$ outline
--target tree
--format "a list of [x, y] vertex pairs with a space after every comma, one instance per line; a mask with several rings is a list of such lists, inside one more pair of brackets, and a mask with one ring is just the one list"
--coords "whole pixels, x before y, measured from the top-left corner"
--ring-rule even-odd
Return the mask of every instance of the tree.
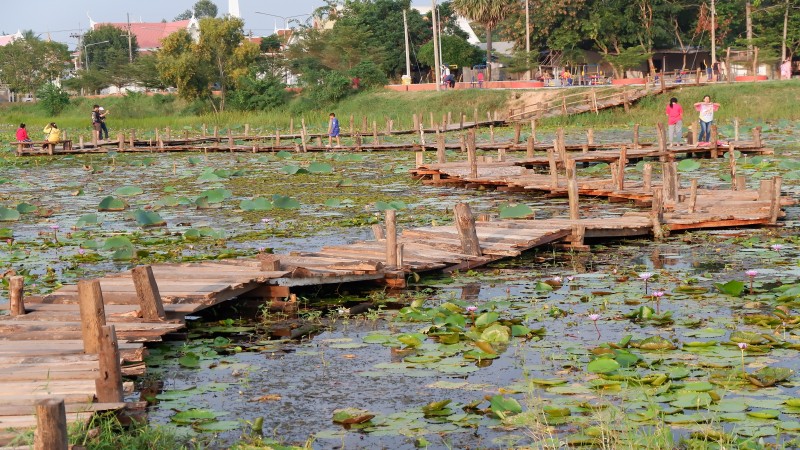
[[[469, 67], [480, 62], [482, 54], [481, 50], [477, 47], [469, 43], [461, 37], [448, 35], [441, 36], [442, 46], [442, 61], [446, 64], [457, 65], [460, 67]], [[420, 48], [418, 55], [419, 61], [431, 67], [434, 67], [433, 41], [429, 41]]]
[[210, 0], [199, 0], [194, 4], [192, 11], [188, 9], [174, 18], [176, 21], [189, 19], [193, 16], [198, 19], [205, 18], [215, 18], [218, 13], [218, 7]]
[[486, 55], [488, 80], [491, 80], [491, 71], [492, 33], [497, 24], [505, 17], [514, 0], [452, 0], [452, 6], [455, 11], [475, 22], [479, 23], [486, 28], [486, 40], [487, 48]]
[[259, 49], [255, 43], [245, 40], [242, 19], [228, 16], [224, 18], [205, 18], [200, 21], [200, 34], [199, 41], [195, 43], [187, 31], [182, 29], [164, 39], [162, 48], [157, 55], [158, 60], [157, 65], [161, 78], [168, 83], [173, 83], [179, 90], [181, 96], [188, 99], [197, 99], [211, 94], [210, 85], [217, 84], [220, 90], [220, 110], [224, 110], [227, 92], [233, 86], [238, 78], [247, 74], [249, 67], [259, 57]]
[[83, 46], [86, 53], [83, 57], [89, 68], [103, 69], [112, 64], [124, 64], [130, 62], [138, 54], [138, 43], [135, 35], [132, 35], [129, 42], [127, 30], [123, 30], [112, 25], [100, 25], [95, 28], [85, 33], [83, 37]]
[[20, 39], [0, 48], [0, 79], [7, 83], [12, 91], [17, 92], [34, 93], [45, 84], [61, 78], [62, 74], [65, 70], [70, 59], [69, 52], [66, 45], [54, 42], [47, 42], [29, 34], [27, 38]]

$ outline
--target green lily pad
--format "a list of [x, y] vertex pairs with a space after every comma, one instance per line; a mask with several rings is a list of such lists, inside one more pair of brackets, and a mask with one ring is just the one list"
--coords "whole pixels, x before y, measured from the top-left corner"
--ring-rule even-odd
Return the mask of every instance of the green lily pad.
[[499, 216], [500, 219], [520, 218], [525, 218], [530, 216], [534, 214], [534, 210], [527, 205], [523, 204], [518, 204], [513, 206], [509, 205], [501, 206]]
[[123, 211], [127, 206], [125, 202], [119, 199], [117, 199], [111, 196], [107, 196], [101, 200], [98, 206], [98, 211]]
[[20, 216], [20, 212], [15, 209], [6, 208], [4, 207], [0, 207], [0, 221], [15, 221], [19, 220]]
[[151, 211], [147, 211], [139, 209], [132, 213], [137, 223], [144, 228], [157, 227], [166, 226], [166, 222], [158, 213]]
[[115, 190], [113, 194], [120, 196], [132, 196], [141, 194], [144, 192], [142, 188], [135, 186], [124, 186]]
[[678, 170], [682, 172], [689, 172], [697, 170], [701, 167], [701, 163], [694, 159], [684, 159], [679, 162], [677, 166]]
[[610, 373], [615, 371], [620, 368], [620, 364], [616, 360], [609, 358], [598, 358], [588, 363], [587, 369], [589, 372], [601, 374]]
[[268, 200], [264, 198], [260, 197], [256, 197], [250, 200], [246, 199], [240, 202], [239, 208], [245, 211], [265, 211], [273, 209], [274, 205]]
[[274, 206], [279, 209], [297, 209], [301, 206], [299, 201], [293, 198], [277, 194], [272, 197], [273, 198], [272, 202]]
[[793, 375], [793, 370], [787, 368], [766, 366], [747, 376], [748, 380], [753, 384], [760, 387], [765, 387], [772, 386], [787, 379]]

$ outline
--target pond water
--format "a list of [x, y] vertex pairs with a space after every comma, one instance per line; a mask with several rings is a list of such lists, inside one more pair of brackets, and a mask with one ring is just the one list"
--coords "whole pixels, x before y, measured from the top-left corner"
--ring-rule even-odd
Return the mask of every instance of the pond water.
[[[141, 394], [154, 402], [150, 418], [222, 449], [251, 434], [259, 417], [264, 439], [319, 448], [478, 448], [591, 446], [673, 448], [680, 438], [697, 447], [759, 448], [764, 445], [796, 446], [800, 425], [800, 395], [795, 374], [800, 343], [796, 223], [798, 208], [789, 207], [784, 228], [684, 233], [657, 244], [644, 240], [595, 243], [592, 253], [571, 253], [546, 247], [478, 270], [442, 277], [422, 277], [406, 294], [340, 292], [306, 300], [324, 306], [302, 310], [300, 324], [316, 324], [321, 331], [301, 341], [280, 341], [264, 331], [286, 317], [231, 308], [220, 317], [201, 318], [187, 342], [153, 346]], [[525, 195], [419, 185], [407, 176], [413, 153], [342, 155], [163, 154], [58, 158], [2, 159], [0, 206], [21, 212], [19, 221], [0, 222], [5, 245], [0, 254], [0, 267], [22, 273], [35, 292], [47, 292], [62, 284], [143, 263], [252, 255], [264, 247], [278, 252], [307, 250], [369, 237], [368, 225], [379, 222], [385, 204], [393, 201], [402, 227], [447, 222], [454, 203], [468, 201], [476, 212], [495, 214], [508, 202], [527, 203], [541, 217], [564, 214], [566, 201]], [[759, 178], [784, 175], [784, 192], [796, 193], [799, 165], [792, 159], [794, 122], [767, 126], [764, 137], [779, 150], [777, 156], [739, 158], [739, 169], [753, 186]], [[703, 160], [700, 169], [686, 176], [699, 177], [701, 185], [726, 186], [727, 162]], [[594, 201], [585, 211], [617, 215], [633, 207]], [[385, 307], [351, 317], [342, 307], [368, 301]], [[98, 212], [98, 206], [107, 195], [126, 202], [126, 210]], [[596, 140], [622, 139], [628, 130], [597, 131]], [[163, 220], [167, 227], [142, 227]], [[313, 173], [294, 173], [300, 166]]]

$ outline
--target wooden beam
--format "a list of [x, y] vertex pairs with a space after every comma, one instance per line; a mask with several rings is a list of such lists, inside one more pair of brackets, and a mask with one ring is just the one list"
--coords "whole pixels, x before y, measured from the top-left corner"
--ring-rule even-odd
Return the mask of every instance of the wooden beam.
[[98, 358], [99, 360], [99, 372], [98, 377], [95, 382], [97, 401], [102, 403], [123, 402], [123, 391], [122, 376], [120, 362], [120, 354], [114, 324], [101, 327], [100, 345]]
[[48, 398], [36, 402], [36, 408], [37, 426], [34, 439], [34, 450], [67, 450], [69, 446], [67, 430], [67, 423], [64, 399]]
[[396, 218], [396, 211], [393, 209], [386, 209], [385, 214], [386, 242], [386, 263], [387, 267], [395, 267], [397, 263], [397, 241]]
[[568, 159], [566, 163], [566, 171], [570, 220], [580, 220], [579, 207], [579, 199], [576, 175], [576, 165], [574, 159]]
[[106, 324], [106, 319], [102, 292], [99, 280], [83, 280], [79, 281], [77, 287], [82, 328], [82, 335], [85, 353], [90, 354], [98, 353], [99, 349], [99, 343], [101, 332], [101, 327]]
[[475, 226], [475, 220], [468, 204], [464, 203], [459, 203], [454, 207], [455, 223], [461, 241], [462, 253], [473, 256], [482, 256], [482, 252], [480, 246]]
[[24, 296], [24, 277], [20, 276], [13, 276], [9, 278], [9, 298], [10, 302], [9, 307], [10, 316], [20, 316], [25, 315]]
[[133, 281], [139, 302], [142, 317], [144, 321], [153, 322], [163, 321], [166, 317], [160, 293], [151, 266], [146, 265], [134, 267], [131, 272]]

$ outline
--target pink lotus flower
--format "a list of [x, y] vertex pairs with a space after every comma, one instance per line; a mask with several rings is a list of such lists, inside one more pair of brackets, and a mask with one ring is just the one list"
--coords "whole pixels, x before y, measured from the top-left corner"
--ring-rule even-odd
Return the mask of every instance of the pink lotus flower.
[[599, 320], [601, 316], [598, 314], [590, 314], [589, 317], [593, 322], [598, 335], [598, 339], [602, 338], [601, 337], [601, 333], [597, 324], [598, 319]]
[[81, 255], [85, 254], [85, 250], [81, 248], [78, 249], [78, 254]]
[[468, 306], [466, 309], [468, 312], [473, 313], [479, 309], [475, 306]]
[[748, 344], [744, 342], [741, 342], [737, 344], [740, 349], [743, 350], [747, 348], [748, 346]]
[[756, 276], [757, 276], [758, 272], [756, 270], [750, 269], [745, 272], [747, 276], [751, 277], [752, 278]]
[[781, 244], [773, 244], [771, 247], [772, 250], [778, 252], [783, 249], [783, 245]]
[[653, 275], [652, 273], [648, 272], [644, 272], [639, 274], [639, 278], [643, 280], [645, 285], [645, 295], [647, 295], [648, 291], [648, 281]]

